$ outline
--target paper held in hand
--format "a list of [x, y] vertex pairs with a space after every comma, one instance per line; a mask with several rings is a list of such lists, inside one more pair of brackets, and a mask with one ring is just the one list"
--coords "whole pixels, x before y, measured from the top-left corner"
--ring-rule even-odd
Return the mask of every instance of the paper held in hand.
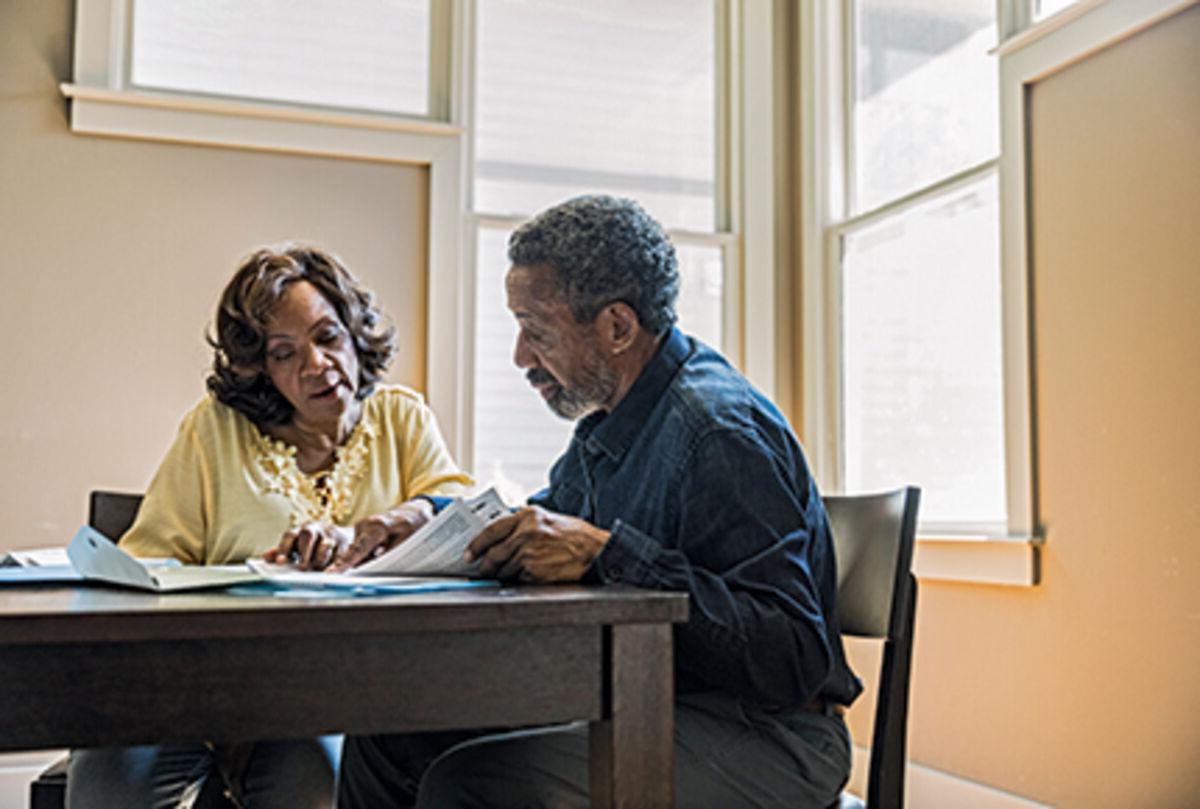
[[464, 552], [471, 541], [493, 520], [507, 513], [508, 509], [492, 487], [469, 499], [457, 499], [411, 536], [382, 555], [353, 569], [351, 573], [362, 575], [435, 575], [472, 576], [478, 571], [479, 561], [468, 563], [463, 558]]
[[249, 567], [271, 582], [292, 586], [424, 586], [458, 580], [464, 585], [485, 583], [465, 579], [477, 574], [479, 562], [467, 563], [462, 556], [468, 545], [490, 522], [509, 511], [493, 487], [476, 496], [466, 500], [457, 499], [421, 528], [398, 545], [380, 556], [344, 573], [301, 571], [293, 564], [272, 564], [259, 559], [248, 560]]

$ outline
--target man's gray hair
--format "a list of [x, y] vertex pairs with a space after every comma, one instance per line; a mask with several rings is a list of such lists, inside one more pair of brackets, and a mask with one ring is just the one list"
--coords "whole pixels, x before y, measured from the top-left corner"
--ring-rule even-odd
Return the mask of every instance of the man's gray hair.
[[677, 320], [674, 306], [680, 284], [675, 250], [662, 227], [633, 200], [599, 195], [579, 196], [544, 211], [514, 231], [508, 242], [508, 258], [513, 265], [533, 266], [546, 265], [552, 268], [576, 322], [590, 323], [606, 305], [620, 300], [633, 308], [642, 327], [656, 337], [667, 331]]

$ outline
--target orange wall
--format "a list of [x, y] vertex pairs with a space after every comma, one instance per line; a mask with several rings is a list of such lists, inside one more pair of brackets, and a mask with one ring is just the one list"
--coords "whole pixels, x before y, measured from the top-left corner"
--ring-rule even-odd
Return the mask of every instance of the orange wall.
[[0, 381], [0, 505], [5, 531], [0, 548], [65, 544], [84, 517], [87, 490], [96, 486], [144, 489], [184, 412], [204, 394], [204, 375], [210, 356], [202, 341], [220, 291], [241, 256], [260, 244], [297, 238], [336, 250], [379, 297], [399, 328], [401, 350], [391, 378], [421, 387], [425, 377], [426, 171], [404, 166], [72, 135], [58, 82], [69, 79], [74, 2], [68, 0], [0, 3], [0, 315], [6, 347]]
[[[1115, 808], [1200, 806], [1200, 7], [1194, 7], [1037, 83], [1032, 89], [1032, 240], [1039, 512], [1045, 535], [1042, 585], [1027, 590], [924, 582], [920, 598], [912, 703], [910, 756], [917, 762], [1059, 807]], [[853, 719], [859, 744], [867, 745], [865, 710], [857, 708]], [[864, 668], [875, 665], [873, 655], [856, 646], [853, 657]]]

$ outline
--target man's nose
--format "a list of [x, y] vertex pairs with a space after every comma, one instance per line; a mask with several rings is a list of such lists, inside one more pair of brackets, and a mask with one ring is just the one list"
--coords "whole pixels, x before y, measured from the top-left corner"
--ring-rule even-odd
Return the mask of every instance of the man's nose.
[[515, 341], [513, 356], [513, 362], [518, 368], [525, 369], [533, 366], [536, 362], [533, 352], [529, 348], [526, 342], [519, 333]]

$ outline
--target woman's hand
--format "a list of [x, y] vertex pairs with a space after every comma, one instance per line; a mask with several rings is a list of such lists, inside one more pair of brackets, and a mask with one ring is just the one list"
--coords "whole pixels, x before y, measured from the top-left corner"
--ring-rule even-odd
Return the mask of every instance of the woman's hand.
[[353, 541], [342, 547], [329, 566], [331, 571], [343, 571], [383, 553], [406, 539], [434, 517], [433, 505], [427, 499], [419, 498], [404, 503], [386, 512], [359, 521], [354, 528]]
[[264, 552], [263, 557], [265, 561], [278, 564], [293, 562], [302, 570], [322, 570], [329, 566], [343, 549], [352, 544], [356, 534], [348, 528], [328, 523], [311, 522], [285, 533], [277, 546]]

